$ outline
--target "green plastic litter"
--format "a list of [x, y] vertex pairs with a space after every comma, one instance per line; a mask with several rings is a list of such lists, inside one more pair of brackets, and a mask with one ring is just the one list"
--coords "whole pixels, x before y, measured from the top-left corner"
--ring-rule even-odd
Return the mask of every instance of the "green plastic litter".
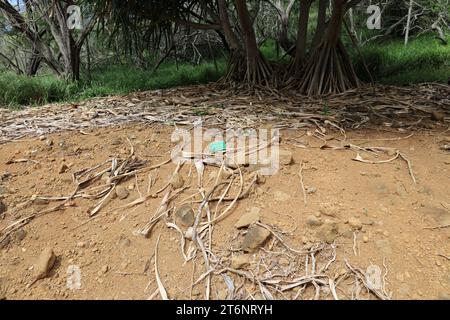
[[209, 147], [211, 153], [214, 153], [224, 151], [226, 150], [226, 145], [225, 141], [214, 141], [216, 142], [212, 142]]

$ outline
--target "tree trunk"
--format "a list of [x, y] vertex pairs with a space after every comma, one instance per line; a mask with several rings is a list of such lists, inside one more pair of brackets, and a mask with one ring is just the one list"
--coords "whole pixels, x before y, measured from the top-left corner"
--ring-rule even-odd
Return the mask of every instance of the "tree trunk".
[[293, 42], [289, 40], [288, 34], [289, 26], [289, 17], [284, 13], [283, 12], [280, 16], [280, 29], [278, 33], [278, 42], [283, 49], [286, 53], [290, 54], [293, 52], [292, 48], [295, 44]]
[[345, 12], [345, 5], [348, 0], [333, 0], [333, 11], [328, 29], [327, 28], [327, 33], [326, 37], [328, 42], [332, 45], [337, 45], [340, 35]]
[[359, 82], [355, 73], [349, 56], [343, 44], [340, 39], [340, 34], [344, 17], [347, 0], [333, 0], [333, 6], [331, 19], [327, 30], [320, 45], [316, 49], [314, 53], [309, 60], [305, 67], [304, 77], [300, 85], [300, 91], [309, 95], [318, 95], [332, 93], [339, 93], [358, 86]]
[[413, 0], [410, 0], [410, 2], [408, 10], [407, 22], [405, 34], [405, 38], [404, 42], [405, 46], [408, 44], [410, 28], [411, 18], [412, 14]]
[[307, 50], [306, 45], [307, 47], [307, 34], [309, 18], [310, 11], [312, 0], [300, 0], [300, 14], [299, 18], [297, 38], [296, 45], [296, 51], [294, 63], [294, 72], [296, 75], [300, 73], [302, 67], [305, 61]]
[[311, 51], [313, 51], [320, 43], [325, 33], [326, 27], [326, 15], [330, 0], [319, 0], [319, 4], [317, 22], [316, 29], [313, 38], [311, 47]]
[[251, 87], [255, 85], [268, 85], [272, 74], [271, 68], [259, 51], [254, 30], [246, 2], [245, 0], [235, 0], [235, 4], [240, 24], [245, 46], [246, 62], [246, 71], [244, 81]]

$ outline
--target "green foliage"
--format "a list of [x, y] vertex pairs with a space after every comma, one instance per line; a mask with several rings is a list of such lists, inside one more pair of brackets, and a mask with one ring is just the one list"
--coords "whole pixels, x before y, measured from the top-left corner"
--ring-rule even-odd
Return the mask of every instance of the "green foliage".
[[[222, 59], [218, 61], [218, 71], [213, 62], [205, 62], [199, 65], [185, 64], [176, 65], [173, 61], [167, 61], [154, 73], [129, 66], [113, 66], [92, 71], [92, 82], [68, 83], [51, 75], [31, 77], [19, 76], [11, 72], [0, 70], [0, 106], [16, 107], [26, 105], [34, 105], [59, 101], [73, 101], [94, 97], [118, 94], [125, 94], [131, 92], [167, 88], [178, 86], [205, 83], [218, 80], [226, 68], [226, 60]], [[422, 37], [411, 41], [405, 49], [402, 39], [385, 43], [375, 43], [367, 45], [362, 48], [362, 53], [375, 80], [380, 83], [404, 85], [415, 83], [437, 81], [445, 83], [450, 73], [450, 46], [443, 46], [435, 39], [431, 37]], [[275, 41], [268, 40], [261, 48], [262, 53], [270, 60], [279, 61], [281, 57], [277, 55]], [[365, 81], [369, 81], [360, 56], [355, 52], [351, 52], [358, 75]], [[325, 115], [329, 111], [325, 105], [322, 111]]]
[[[412, 39], [409, 44], [405, 47], [403, 40], [393, 40], [389, 42], [377, 43], [372, 43], [367, 45], [362, 48], [362, 54], [367, 65], [375, 81], [383, 83], [401, 84], [400, 85], [432, 81], [446, 82], [447, 78], [450, 74], [450, 46], [444, 46], [437, 40], [431, 37], [420, 37], [422, 38]], [[363, 65], [363, 59], [355, 52], [351, 52], [354, 57], [356, 71], [361, 79], [367, 81], [370, 79]]]
[[218, 63], [218, 70], [216, 71], [214, 64], [210, 62], [203, 63], [197, 66], [186, 64], [182, 64], [177, 68], [176, 64], [172, 62], [165, 63], [154, 73], [127, 66], [114, 66], [104, 70], [98, 70], [93, 73], [91, 83], [68, 83], [61, 80], [52, 75], [32, 77], [20, 76], [10, 72], [0, 72], [0, 106], [7, 106], [14, 107], [26, 105], [34, 105], [58, 101], [84, 99], [94, 97], [118, 94], [125, 94], [131, 92], [167, 88], [178, 86], [205, 83], [215, 81], [223, 74], [225, 67], [225, 61], [221, 59]]
[[70, 95], [71, 86], [68, 86], [64, 81], [60, 80], [53, 76], [41, 76], [32, 78], [24, 76], [19, 76], [11, 72], [2, 72], [0, 75], [0, 105], [13, 106], [48, 103], [65, 99]]

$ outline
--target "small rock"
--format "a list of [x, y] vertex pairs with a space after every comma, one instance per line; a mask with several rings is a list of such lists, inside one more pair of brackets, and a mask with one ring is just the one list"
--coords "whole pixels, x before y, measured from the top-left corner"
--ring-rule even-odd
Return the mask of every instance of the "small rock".
[[307, 195], [308, 194], [313, 194], [317, 192], [317, 188], [313, 187], [310, 187], [306, 188]]
[[362, 222], [358, 219], [354, 217], [353, 217], [348, 220], [349, 225], [355, 230], [358, 230], [362, 228]]
[[58, 174], [62, 174], [66, 172], [69, 168], [64, 162], [62, 165], [61, 163], [61, 165], [58, 172], [60, 173]]
[[291, 197], [287, 194], [281, 191], [275, 191], [274, 196], [275, 200], [281, 202], [285, 202], [289, 200], [290, 200]]
[[117, 186], [115, 190], [115, 192], [117, 196], [120, 200], [122, 200], [126, 199], [129, 195], [129, 191], [125, 188], [122, 186]]
[[307, 219], [306, 223], [310, 226], [312, 227], [321, 226], [323, 223], [320, 219], [315, 216], [308, 216]]
[[54, 143], [53, 140], [49, 139], [45, 141], [46, 145], [49, 147], [53, 146]]
[[239, 228], [238, 229], [242, 228], [247, 227], [252, 224], [260, 221], [260, 213], [261, 209], [257, 207], [252, 207], [250, 211], [242, 215], [241, 217], [235, 225], [235, 228]]
[[77, 247], [81, 248], [85, 248], [86, 247], [86, 243], [82, 241], [81, 241], [77, 243]]
[[245, 254], [241, 255], [237, 255], [232, 257], [231, 262], [231, 267], [234, 269], [240, 269], [250, 264], [250, 256]]
[[363, 242], [366, 243], [370, 240], [369, 239], [367, 236], [363, 236]]
[[111, 145], [117, 146], [118, 145], [122, 144], [122, 140], [119, 138], [115, 138], [111, 141]]
[[195, 221], [195, 217], [194, 212], [192, 208], [189, 204], [186, 204], [177, 209], [175, 213], [177, 220], [181, 222], [184, 226], [188, 227], [193, 226], [193, 225]]
[[105, 274], [109, 271], [109, 266], [108, 265], [104, 265], [101, 269], [101, 271], [104, 275]]
[[172, 177], [171, 184], [172, 188], [175, 190], [179, 189], [183, 187], [185, 182], [184, 181], [183, 177], [178, 173], [177, 173]]
[[46, 247], [41, 253], [34, 267], [35, 272], [36, 276], [36, 279], [42, 279], [48, 276], [48, 275], [50, 271], [53, 267], [56, 260], [56, 257], [54, 253], [52, 248]]
[[292, 152], [287, 150], [279, 150], [279, 160], [282, 165], [290, 165], [294, 163], [293, 156]]
[[262, 227], [255, 225], [254, 225], [249, 228], [247, 233], [243, 241], [242, 248], [245, 252], [251, 252], [255, 251], [258, 247], [262, 246], [266, 240], [270, 237], [271, 233], [266, 229]]

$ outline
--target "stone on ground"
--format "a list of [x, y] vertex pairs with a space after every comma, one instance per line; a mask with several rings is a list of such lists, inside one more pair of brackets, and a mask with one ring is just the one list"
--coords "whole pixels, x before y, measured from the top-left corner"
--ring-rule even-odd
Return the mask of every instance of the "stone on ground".
[[242, 228], [250, 226], [250, 225], [260, 221], [260, 213], [261, 209], [257, 207], [252, 207], [250, 211], [246, 213], [244, 213], [235, 225], [235, 227], [239, 229]]
[[262, 227], [255, 225], [254, 225], [249, 228], [247, 233], [243, 241], [242, 245], [242, 249], [246, 252], [253, 252], [264, 244], [266, 240], [270, 237], [270, 232], [266, 229]]

